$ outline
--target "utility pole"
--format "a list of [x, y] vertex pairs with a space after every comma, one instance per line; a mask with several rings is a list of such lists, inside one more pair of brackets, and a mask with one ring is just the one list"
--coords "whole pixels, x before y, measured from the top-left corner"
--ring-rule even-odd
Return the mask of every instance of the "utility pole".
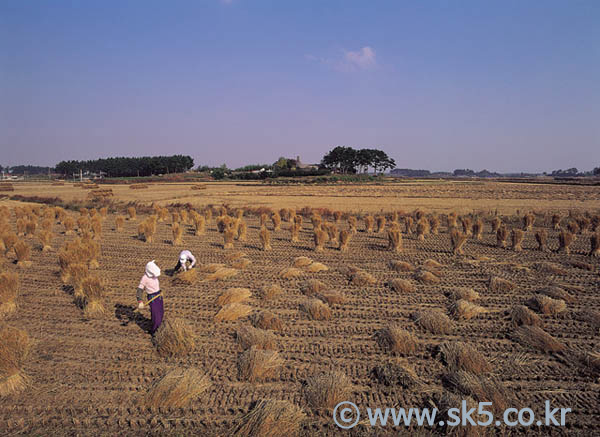
[[80, 169], [80, 182], [84, 181], [83, 180], [82, 173], [82, 169]]

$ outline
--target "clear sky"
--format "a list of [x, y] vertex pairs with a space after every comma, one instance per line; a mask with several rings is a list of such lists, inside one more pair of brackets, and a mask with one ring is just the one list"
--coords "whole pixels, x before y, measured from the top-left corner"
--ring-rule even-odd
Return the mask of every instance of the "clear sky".
[[584, 171], [600, 165], [600, 0], [479, 1], [225, 0], [64, 1], [2, 0], [0, 4], [0, 165], [34, 164], [51, 166], [64, 159], [171, 154], [191, 154], [197, 164], [238, 166], [250, 163], [272, 163], [280, 156], [301, 156], [302, 162], [317, 162], [334, 145], [383, 148], [401, 167], [443, 170], [466, 168], [502, 171], [542, 171], [575, 166]]

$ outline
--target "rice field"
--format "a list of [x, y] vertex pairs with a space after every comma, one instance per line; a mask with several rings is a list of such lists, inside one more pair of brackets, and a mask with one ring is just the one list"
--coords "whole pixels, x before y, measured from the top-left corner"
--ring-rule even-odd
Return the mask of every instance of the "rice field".
[[[447, 408], [464, 398], [471, 402], [493, 400], [495, 409], [529, 407], [539, 412], [545, 400], [574, 411], [567, 416], [567, 427], [534, 427], [539, 434], [593, 435], [600, 425], [597, 405], [600, 392], [600, 278], [599, 273], [600, 191], [598, 187], [477, 184], [408, 185], [327, 187], [270, 187], [205, 183], [205, 190], [150, 184], [146, 187], [113, 187], [112, 201], [67, 209], [30, 202], [0, 200], [0, 426], [1, 435], [244, 435], [346, 435], [332, 421], [332, 407], [345, 400], [367, 407]], [[153, 260], [160, 266], [166, 320], [152, 339], [148, 309], [137, 310], [135, 292], [147, 262]], [[444, 434], [460, 431], [472, 435], [529, 433], [529, 428], [462, 429], [374, 429], [361, 422], [350, 435]], [[67, 184], [16, 184], [13, 194], [59, 197], [66, 202], [86, 202], [88, 189]], [[199, 263], [190, 273], [168, 276], [184, 248], [192, 251]]]

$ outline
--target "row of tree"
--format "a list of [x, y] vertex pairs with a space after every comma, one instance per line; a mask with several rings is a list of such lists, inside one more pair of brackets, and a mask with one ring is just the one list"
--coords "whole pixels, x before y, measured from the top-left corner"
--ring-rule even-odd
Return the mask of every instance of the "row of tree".
[[385, 152], [377, 149], [370, 149], [366, 148], [357, 150], [351, 147], [337, 146], [325, 155], [322, 159], [321, 166], [341, 173], [366, 173], [371, 167], [376, 174], [379, 171], [383, 172], [388, 169], [392, 169], [396, 165], [394, 159], [390, 158]]
[[62, 161], [56, 165], [56, 172], [64, 176], [68, 177], [79, 174], [80, 171], [110, 177], [122, 177], [149, 176], [161, 174], [176, 173], [184, 172], [192, 168], [194, 164], [193, 160], [190, 156], [178, 155], [171, 156], [137, 157], [120, 157], [81, 161]]
[[8, 166], [4, 167], [0, 165], [0, 172], [4, 172], [9, 173], [15, 175], [23, 175], [25, 174], [30, 175], [34, 175], [47, 174], [50, 172], [54, 172], [54, 167], [40, 166], [26, 165]]

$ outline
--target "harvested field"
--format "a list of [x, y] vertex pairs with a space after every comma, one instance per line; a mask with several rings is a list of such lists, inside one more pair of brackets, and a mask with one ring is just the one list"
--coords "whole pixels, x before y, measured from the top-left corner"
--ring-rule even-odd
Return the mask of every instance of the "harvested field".
[[[302, 435], [341, 435], [331, 418], [332, 403], [343, 398], [360, 406], [426, 407], [435, 392], [483, 400], [492, 399], [508, 406], [528, 406], [537, 412], [549, 398], [555, 406], [574, 409], [567, 417], [567, 434], [590, 435], [600, 427], [600, 418], [589, 409], [598, 402], [597, 354], [600, 350], [598, 331], [600, 324], [600, 258], [589, 256], [592, 232], [578, 233], [568, 253], [558, 252], [560, 231], [553, 226], [552, 215], [582, 214], [585, 209], [593, 216], [600, 206], [600, 188], [560, 185], [410, 182], [378, 186], [266, 186], [258, 184], [203, 183], [203, 190], [192, 190], [189, 184], [150, 184], [150, 189], [130, 189], [128, 185], [111, 185], [114, 201], [137, 201], [135, 220], [119, 204], [102, 219], [100, 238], [76, 224], [81, 212], [71, 209], [51, 220], [52, 250], [43, 251], [40, 240], [43, 206], [3, 199], [8, 208], [6, 244], [0, 253], [2, 272], [19, 273], [15, 309], [0, 312], [0, 323], [27, 332], [33, 345], [22, 365], [28, 384], [0, 401], [0, 434], [67, 435], [229, 435], [237, 429], [248, 435], [269, 427], [273, 417], [281, 417]], [[135, 310], [135, 291], [147, 262], [154, 259], [164, 272], [173, 267], [182, 248], [190, 249], [199, 261], [192, 278], [160, 276], [164, 296], [165, 326], [175, 332], [160, 332], [154, 343], [149, 334], [149, 309]], [[76, 279], [61, 280], [58, 253], [76, 239], [98, 243], [97, 267], [88, 255], [79, 271], [102, 280], [104, 312], [89, 318], [76, 303]], [[334, 215], [321, 210], [322, 222], [353, 234], [346, 250], [340, 251], [338, 242], [326, 241], [321, 252], [314, 252], [312, 211], [301, 209], [305, 205], [344, 211], [344, 217], [336, 224]], [[206, 212], [206, 205], [229, 203], [229, 217], [236, 217], [234, 208], [252, 204], [242, 215], [248, 231], [245, 241], [233, 238], [233, 249], [225, 249], [215, 221], [221, 211]], [[458, 215], [476, 213], [484, 221], [481, 239], [468, 237], [460, 254], [453, 254], [446, 214], [454, 209]], [[531, 231], [524, 232], [521, 252], [499, 247], [490, 226], [497, 212], [509, 230], [523, 228], [523, 215], [532, 209], [535, 216]], [[66, 185], [16, 183], [13, 194], [58, 196], [65, 200], [84, 200], [88, 190]], [[188, 202], [206, 219], [202, 233], [197, 236], [193, 221], [180, 219], [182, 245], [173, 245], [172, 202]], [[429, 220], [430, 211], [439, 212], [439, 226], [420, 239], [417, 232], [406, 233], [405, 226], [418, 206]], [[38, 228], [30, 235], [18, 235], [14, 207], [38, 206]], [[291, 221], [281, 214], [280, 230], [273, 229], [272, 212], [293, 206], [303, 219], [296, 242], [290, 242]], [[202, 385], [188, 394], [170, 377], [192, 367]], [[159, 408], [148, 408], [149, 392], [165, 378], [165, 393], [180, 396], [186, 402], [151, 402]], [[272, 250], [261, 250], [259, 207], [273, 207], [266, 224]], [[364, 215], [385, 215], [385, 232], [364, 232]], [[387, 231], [397, 225], [402, 234], [402, 251], [390, 250]], [[150, 241], [139, 240], [137, 227], [148, 219], [157, 225]], [[168, 220], [152, 220], [151, 200], [169, 209]], [[27, 267], [18, 264], [13, 245], [28, 246]], [[356, 212], [356, 233], [346, 217], [351, 205], [350, 198], [364, 209]], [[535, 234], [545, 230], [548, 250], [539, 250]], [[510, 428], [509, 434], [526, 434], [527, 428]], [[540, 433], [558, 433], [556, 428], [540, 427]], [[397, 212], [399, 227], [391, 216], [392, 209]]]

